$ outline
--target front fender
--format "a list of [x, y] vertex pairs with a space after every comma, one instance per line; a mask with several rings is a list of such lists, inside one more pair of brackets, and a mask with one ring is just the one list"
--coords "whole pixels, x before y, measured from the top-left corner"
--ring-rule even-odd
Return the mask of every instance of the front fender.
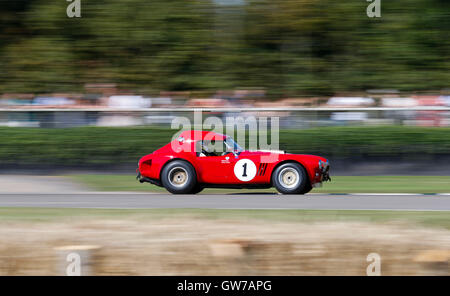
[[[312, 185], [316, 183], [320, 183], [322, 180], [322, 173], [319, 167], [319, 161], [327, 162], [327, 160], [323, 157], [312, 155], [304, 155], [288, 154], [280, 155], [280, 164], [290, 161], [295, 161], [302, 165], [305, 169], [311, 184]], [[271, 174], [276, 167], [276, 165], [272, 170]]]

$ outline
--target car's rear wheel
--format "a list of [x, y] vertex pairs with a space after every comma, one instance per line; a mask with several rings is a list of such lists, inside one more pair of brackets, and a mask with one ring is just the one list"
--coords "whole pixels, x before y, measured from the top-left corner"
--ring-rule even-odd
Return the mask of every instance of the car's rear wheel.
[[172, 162], [171, 162], [164, 167], [161, 173], [161, 182], [164, 187], [170, 192], [174, 194], [187, 194], [192, 192], [196, 185], [197, 181], [195, 170], [192, 165], [185, 161], [177, 160]]
[[300, 164], [296, 163], [285, 163], [276, 168], [272, 175], [272, 183], [279, 192], [283, 194], [303, 194], [309, 192], [309, 182], [307, 174], [304, 168]]
[[203, 192], [204, 187], [201, 185], [197, 183], [195, 187], [194, 185], [194, 187], [190, 193], [192, 194], [196, 194], [201, 192], [202, 190]]

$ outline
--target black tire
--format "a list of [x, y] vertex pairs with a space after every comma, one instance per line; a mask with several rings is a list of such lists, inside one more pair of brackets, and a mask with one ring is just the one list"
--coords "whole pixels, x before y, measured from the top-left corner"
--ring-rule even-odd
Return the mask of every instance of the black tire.
[[[277, 167], [274, 171], [272, 175], [272, 182], [273, 186], [277, 189], [277, 191], [283, 194], [304, 194], [308, 192], [312, 189], [309, 180], [308, 176], [305, 170], [301, 165], [297, 163], [290, 162], [281, 165]], [[292, 184], [288, 183], [292, 181]]]
[[203, 192], [204, 187], [197, 183], [195, 187], [194, 187], [190, 193], [192, 194], [196, 194], [201, 192], [202, 190]]
[[197, 178], [195, 170], [191, 164], [185, 161], [179, 160], [175, 160], [166, 165], [163, 169], [161, 173], [161, 182], [164, 187], [170, 192], [174, 194], [190, 194], [195, 187], [197, 183]]
[[300, 194], [304, 194], [309, 193], [312, 189], [313, 188], [310, 184], [310, 182], [308, 182], [308, 183], [304, 190], [301, 191]]

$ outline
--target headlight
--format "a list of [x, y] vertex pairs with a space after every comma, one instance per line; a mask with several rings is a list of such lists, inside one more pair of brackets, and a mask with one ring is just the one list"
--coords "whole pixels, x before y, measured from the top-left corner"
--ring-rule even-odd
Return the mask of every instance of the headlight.
[[321, 160], [319, 160], [318, 165], [318, 166], [321, 171], [325, 171], [329, 166], [329, 163], [327, 159], [325, 162]]

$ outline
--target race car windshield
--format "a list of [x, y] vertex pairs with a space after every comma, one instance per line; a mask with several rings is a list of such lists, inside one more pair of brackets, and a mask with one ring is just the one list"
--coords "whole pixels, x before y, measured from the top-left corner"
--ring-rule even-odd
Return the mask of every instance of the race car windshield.
[[234, 151], [239, 153], [243, 151], [243, 148], [238, 145], [231, 137], [227, 137], [225, 141], [225, 143], [228, 147]]

